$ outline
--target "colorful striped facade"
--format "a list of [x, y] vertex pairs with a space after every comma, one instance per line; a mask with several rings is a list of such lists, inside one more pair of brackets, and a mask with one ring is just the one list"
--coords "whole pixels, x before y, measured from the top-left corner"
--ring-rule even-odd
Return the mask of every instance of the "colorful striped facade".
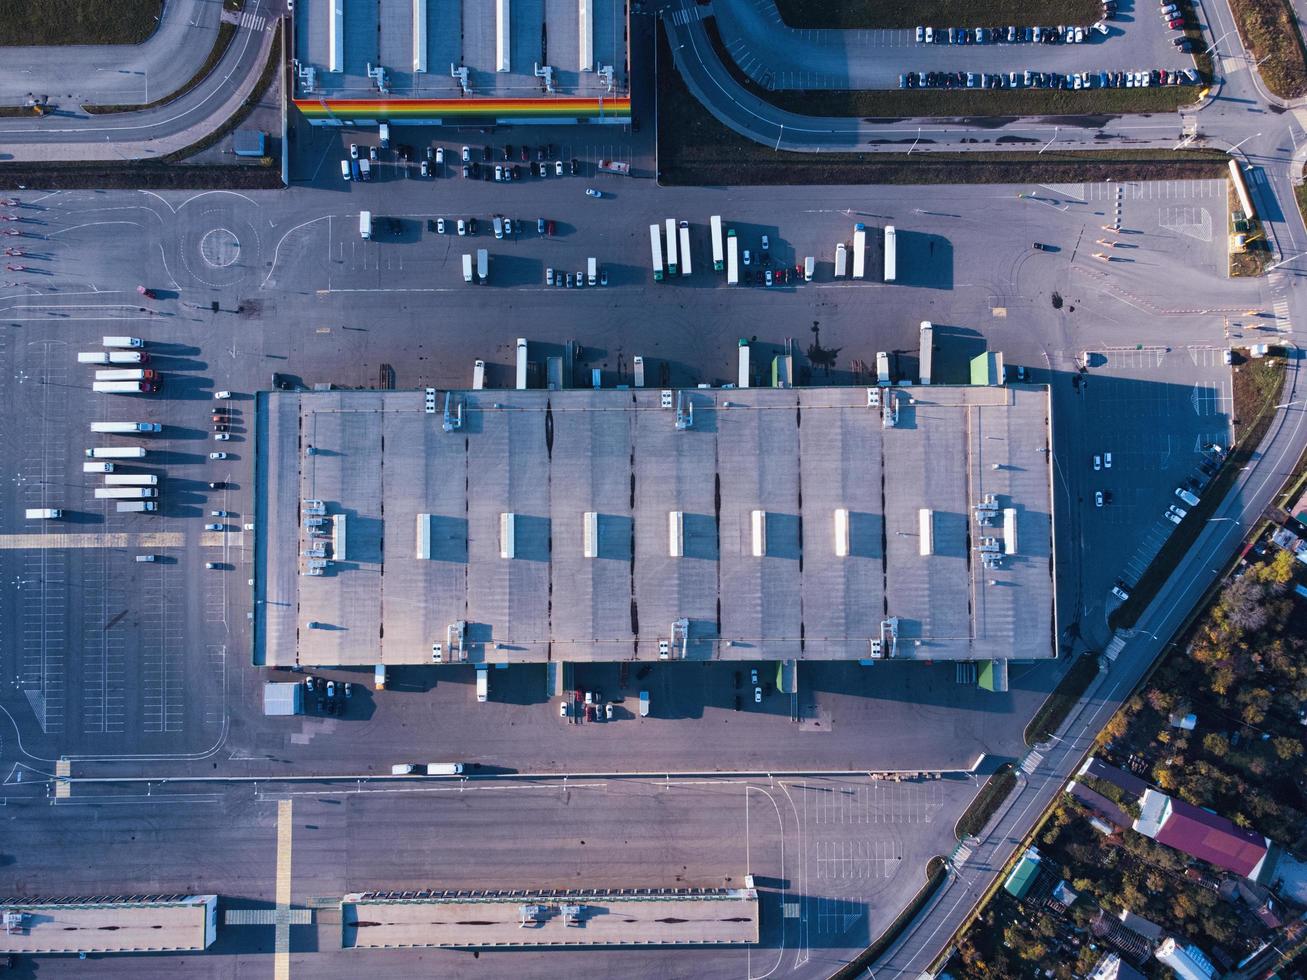
[[394, 124], [454, 124], [488, 121], [503, 123], [562, 123], [582, 120], [601, 123], [628, 124], [631, 117], [631, 101], [629, 96], [606, 98], [472, 98], [426, 99], [382, 98], [356, 99], [294, 99], [294, 105], [312, 124], [323, 125], [386, 122]]

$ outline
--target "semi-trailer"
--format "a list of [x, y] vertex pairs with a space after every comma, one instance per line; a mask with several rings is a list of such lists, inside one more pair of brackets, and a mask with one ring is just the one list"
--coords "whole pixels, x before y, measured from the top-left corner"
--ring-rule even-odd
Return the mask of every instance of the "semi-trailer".
[[158, 423], [119, 421], [99, 421], [90, 423], [91, 432], [100, 433], [126, 433], [149, 432], [161, 432], [162, 426]]

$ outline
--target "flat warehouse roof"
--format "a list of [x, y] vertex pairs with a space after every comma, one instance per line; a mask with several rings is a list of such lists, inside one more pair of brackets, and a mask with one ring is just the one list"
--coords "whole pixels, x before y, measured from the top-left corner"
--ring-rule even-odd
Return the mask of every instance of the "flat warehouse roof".
[[509, 895], [468, 895], [407, 899], [374, 898], [361, 895], [346, 895], [342, 908], [344, 948], [490, 947], [749, 944], [758, 942], [759, 926], [757, 892], [751, 889], [688, 892], [636, 893], [570, 892], [544, 893], [520, 892]]
[[[443, 431], [446, 392], [276, 392], [260, 395], [259, 654], [266, 665], [430, 664], [436, 642], [443, 662], [597, 661], [671, 659], [859, 660], [880, 655], [911, 659], [1036, 659], [1056, 655], [1048, 391], [1044, 386], [835, 389], [467, 391], [450, 394], [462, 415], [461, 430]], [[344, 556], [331, 551], [332, 527], [349, 541]], [[677, 428], [677, 399], [693, 417], [688, 428]]]
[[[395, 98], [456, 98], [465, 94], [451, 68], [467, 67], [470, 95], [497, 98], [622, 95], [628, 92], [627, 19], [625, 0], [442, 0], [315, 0], [299, 4], [294, 15], [297, 61], [315, 71], [311, 90], [303, 78], [297, 79], [297, 97], [337, 99], [383, 98], [368, 66], [386, 69], [389, 95]], [[553, 68], [553, 93], [536, 74], [537, 66]], [[601, 69], [612, 66], [611, 81]]]
[[96, 953], [203, 950], [213, 942], [216, 935], [217, 896], [208, 895], [163, 902], [84, 900], [71, 899], [58, 902], [11, 900], [0, 901], [0, 911], [22, 914], [22, 927], [0, 931], [0, 953]]

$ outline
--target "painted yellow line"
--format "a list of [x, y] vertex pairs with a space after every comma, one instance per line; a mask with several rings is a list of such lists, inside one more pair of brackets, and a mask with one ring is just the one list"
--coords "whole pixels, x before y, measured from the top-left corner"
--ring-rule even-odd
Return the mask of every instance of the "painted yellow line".
[[274, 957], [274, 980], [289, 980], [290, 972], [289, 947], [289, 918], [291, 894], [292, 814], [292, 800], [278, 800], [276, 874], [276, 915]]

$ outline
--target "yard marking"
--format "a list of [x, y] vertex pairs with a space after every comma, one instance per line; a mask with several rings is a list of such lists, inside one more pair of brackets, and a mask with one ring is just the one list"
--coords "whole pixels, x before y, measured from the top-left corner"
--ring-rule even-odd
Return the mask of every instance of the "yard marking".
[[154, 532], [137, 534], [115, 533], [96, 533], [80, 534], [55, 532], [49, 533], [0, 534], [0, 550], [33, 549], [131, 548], [154, 548], [181, 547], [184, 542], [183, 534], [175, 532]]
[[289, 944], [291, 881], [292, 826], [292, 800], [278, 800], [276, 875], [276, 911], [274, 957], [274, 980], [289, 980]]

